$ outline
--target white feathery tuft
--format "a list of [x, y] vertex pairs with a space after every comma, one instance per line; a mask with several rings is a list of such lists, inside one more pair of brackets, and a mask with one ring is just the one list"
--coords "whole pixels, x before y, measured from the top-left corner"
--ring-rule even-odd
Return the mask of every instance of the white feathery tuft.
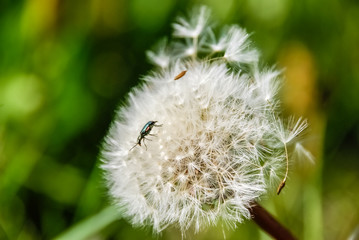
[[224, 52], [227, 46], [227, 44], [228, 28], [224, 28], [217, 41], [217, 38], [212, 29], [209, 29], [207, 34], [208, 34], [205, 44], [205, 50], [207, 47], [208, 51], [209, 52], [216, 53], [220, 52]]
[[210, 11], [207, 7], [203, 6], [200, 7], [193, 10], [191, 15], [187, 18], [183, 17], [178, 17], [176, 22], [173, 25], [174, 31], [173, 36], [177, 37], [186, 38], [198, 38], [205, 28], [207, 26], [210, 15]]
[[300, 135], [308, 126], [307, 120], [300, 117], [297, 121], [295, 118], [291, 116], [287, 121], [288, 122], [284, 122], [280, 119], [277, 119], [275, 126], [276, 132], [278, 137], [283, 144], [287, 144], [290, 143]]
[[254, 63], [258, 61], [259, 54], [257, 50], [253, 48], [251, 48], [249, 44], [250, 42], [248, 41], [249, 35], [245, 30], [237, 26], [233, 26], [229, 29], [228, 33], [227, 42], [227, 46], [223, 57], [228, 61], [231, 62], [238, 64], [247, 63]]
[[166, 68], [169, 66], [171, 59], [172, 56], [170, 55], [167, 44], [167, 39], [165, 38], [158, 42], [157, 44], [154, 48], [153, 50], [150, 50], [146, 52], [147, 57], [152, 64], [158, 66], [162, 68]]

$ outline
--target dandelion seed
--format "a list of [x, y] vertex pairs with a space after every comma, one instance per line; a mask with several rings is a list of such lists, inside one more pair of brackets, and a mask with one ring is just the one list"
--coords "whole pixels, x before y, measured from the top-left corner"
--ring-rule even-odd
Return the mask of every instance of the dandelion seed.
[[151, 63], [158, 66], [162, 68], [166, 68], [168, 67], [170, 63], [171, 57], [169, 54], [169, 52], [167, 44], [167, 40], [165, 37], [164, 39], [157, 43], [157, 44], [154, 48], [154, 50], [146, 52], [147, 57]]
[[224, 57], [227, 61], [232, 62], [237, 64], [246, 63], [254, 63], [258, 61], [258, 52], [256, 49], [250, 48], [250, 42], [248, 41], [249, 35], [245, 30], [240, 28], [237, 26], [232, 26], [229, 31], [228, 33], [227, 46], [224, 55]]
[[208, 31], [208, 39], [205, 43], [205, 49], [208, 48], [208, 52], [212, 52], [215, 53], [224, 51], [227, 45], [227, 41], [228, 31], [224, 31], [221, 35], [217, 42], [216, 37], [211, 28]]
[[183, 17], [179, 17], [177, 18], [177, 22], [173, 24], [174, 31], [173, 36], [177, 37], [190, 38], [198, 38], [199, 36], [205, 28], [208, 23], [209, 15], [210, 17], [210, 12], [208, 8], [203, 6], [201, 6], [201, 7], [197, 9], [197, 8], [193, 10], [192, 14], [187, 18]]
[[177, 75], [174, 79], [175, 80], [177, 80], [181, 78], [185, 75], [187, 71], [185, 70], [183, 71]]

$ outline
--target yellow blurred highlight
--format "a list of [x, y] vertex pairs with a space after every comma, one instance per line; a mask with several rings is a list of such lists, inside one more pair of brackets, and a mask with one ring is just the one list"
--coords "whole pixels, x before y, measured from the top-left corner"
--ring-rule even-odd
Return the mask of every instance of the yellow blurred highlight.
[[286, 106], [292, 112], [299, 115], [304, 115], [311, 109], [316, 108], [317, 102], [317, 94], [315, 88], [317, 77], [313, 56], [305, 46], [299, 43], [293, 43], [283, 50], [280, 59], [281, 64], [285, 69], [286, 83], [283, 90], [283, 100]]
[[23, 39], [31, 39], [35, 38], [44, 33], [51, 30], [56, 23], [57, 15], [58, 0], [28, 0], [25, 4], [23, 13], [22, 18], [21, 28], [23, 35]]

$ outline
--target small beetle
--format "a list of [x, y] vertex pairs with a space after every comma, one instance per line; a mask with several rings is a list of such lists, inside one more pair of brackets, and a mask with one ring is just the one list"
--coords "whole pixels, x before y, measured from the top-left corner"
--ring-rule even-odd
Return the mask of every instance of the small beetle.
[[177, 80], [181, 78], [186, 74], [187, 70], [185, 70], [183, 71], [177, 75], [174, 79], [175, 80]]
[[144, 126], [140, 132], [140, 134], [137, 139], [137, 143], [128, 151], [130, 151], [135, 147], [138, 145], [141, 146], [141, 141], [142, 139], [147, 151], [147, 147], [144, 141], [145, 139], [149, 140], [151, 139], [146, 138], [147, 135], [154, 136], [156, 135], [150, 134], [150, 133], [152, 129], [154, 126], [159, 127], [163, 126], [161, 125], [156, 125], [156, 122], [158, 121], [148, 121]]

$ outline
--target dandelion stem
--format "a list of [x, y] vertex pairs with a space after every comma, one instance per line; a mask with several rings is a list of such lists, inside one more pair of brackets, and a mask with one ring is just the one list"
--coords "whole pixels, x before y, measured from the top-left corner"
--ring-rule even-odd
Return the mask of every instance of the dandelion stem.
[[276, 239], [279, 240], [294, 240], [296, 239], [288, 229], [286, 228], [281, 224], [266, 210], [258, 204], [259, 203], [254, 202], [250, 210], [253, 221], [261, 228], [271, 236]]

